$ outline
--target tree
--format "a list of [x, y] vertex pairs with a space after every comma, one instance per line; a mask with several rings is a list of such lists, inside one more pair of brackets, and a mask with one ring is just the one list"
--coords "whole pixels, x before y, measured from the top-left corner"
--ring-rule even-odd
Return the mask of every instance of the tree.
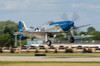
[[0, 46], [8, 46], [12, 45], [13, 47], [14, 43], [14, 38], [13, 33], [18, 31], [18, 24], [12, 21], [8, 20], [6, 21], [0, 21]]
[[18, 31], [18, 24], [12, 21], [8, 20], [6, 21], [0, 21], [0, 34], [2, 34], [6, 33], [4, 34], [9, 33], [12, 37], [13, 35], [13, 33]]
[[33, 29], [35, 28], [31, 26], [30, 28]]
[[76, 37], [77, 33], [76, 30], [75, 32], [74, 30], [73, 33]]
[[88, 33], [92, 33], [90, 32], [95, 31], [95, 28], [93, 27], [89, 27], [87, 30]]
[[57, 34], [59, 35], [56, 35], [55, 39], [58, 40], [68, 40], [68, 36], [66, 36], [62, 34]]
[[6, 33], [12, 34], [11, 31], [12, 30], [7, 27], [5, 27], [3, 33], [7, 34]]
[[82, 31], [78, 34], [81, 35], [83, 34], [86, 35], [89, 33]]
[[98, 31], [94, 31], [90, 33], [93, 37], [92, 39], [95, 40], [100, 40], [100, 32]]
[[55, 38], [57, 39], [55, 40], [62, 40], [64, 36], [63, 34], [57, 34]]
[[[14, 32], [18, 32], [18, 28], [19, 30], [18, 25], [18, 24], [13, 21], [9, 20], [5, 21], [0, 21], [0, 46], [8, 46], [12, 45], [13, 47], [14, 43], [14, 38], [15, 38], [13, 34]], [[23, 37], [22, 40], [22, 45], [27, 44], [25, 42], [27, 38], [28, 37]], [[19, 35], [17, 39], [19, 40]], [[33, 28], [32, 26], [31, 28]]]
[[12, 47], [14, 43], [13, 39], [9, 33], [4, 34], [0, 35], [0, 46], [8, 46], [12, 45]]

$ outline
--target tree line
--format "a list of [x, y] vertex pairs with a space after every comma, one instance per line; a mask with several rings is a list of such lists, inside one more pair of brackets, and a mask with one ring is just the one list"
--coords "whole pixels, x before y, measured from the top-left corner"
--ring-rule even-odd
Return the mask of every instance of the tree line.
[[[10, 20], [6, 20], [8, 21], [0, 21], [0, 46], [14, 46], [15, 39], [13, 34], [15, 33], [13, 32], [18, 32], [19, 29], [18, 25], [19, 24], [15, 22]], [[78, 31], [73, 31], [74, 35], [80, 35], [81, 37], [82, 34], [87, 35], [93, 35], [93, 38], [92, 36], [91, 40], [100, 40], [100, 32], [99, 31], [95, 31], [97, 30], [93, 27], [89, 27], [86, 32], [82, 31], [79, 33], [76, 32]], [[68, 40], [68, 36], [64, 36], [63, 34], [60, 34], [56, 36], [56, 39], [59, 40]], [[26, 45], [26, 41], [28, 37], [23, 37], [22, 40], [22, 45]], [[17, 44], [19, 45], [19, 38], [18, 36], [18, 40]], [[84, 40], [90, 40], [90, 39], [84, 38]]]
[[[0, 44], [1, 48], [3, 46], [14, 46], [15, 38], [14, 34], [13, 36], [14, 32], [18, 32], [19, 30], [19, 28], [18, 23], [13, 22], [15, 21], [8, 20], [6, 21], [0, 21]], [[22, 44], [23, 46], [26, 42], [26, 38], [28, 37], [23, 37], [22, 40]], [[18, 38], [16, 39], [18, 39], [17, 43], [19, 46], [19, 35]]]

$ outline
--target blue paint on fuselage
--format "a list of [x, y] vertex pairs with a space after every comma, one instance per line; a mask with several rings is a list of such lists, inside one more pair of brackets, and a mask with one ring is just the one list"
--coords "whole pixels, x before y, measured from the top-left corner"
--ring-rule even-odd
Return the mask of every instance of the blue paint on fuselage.
[[73, 27], [74, 23], [73, 21], [62, 21], [58, 22], [54, 22], [49, 25], [56, 25], [56, 24], [60, 25], [60, 28], [64, 31], [66, 31], [70, 29], [72, 25]]

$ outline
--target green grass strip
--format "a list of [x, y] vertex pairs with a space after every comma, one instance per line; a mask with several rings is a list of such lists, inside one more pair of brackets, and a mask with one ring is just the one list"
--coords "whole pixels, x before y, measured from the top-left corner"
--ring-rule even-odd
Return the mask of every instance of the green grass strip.
[[0, 61], [0, 64], [8, 64], [21, 63], [100, 63], [100, 62], [94, 61], [90, 62], [92, 61]]

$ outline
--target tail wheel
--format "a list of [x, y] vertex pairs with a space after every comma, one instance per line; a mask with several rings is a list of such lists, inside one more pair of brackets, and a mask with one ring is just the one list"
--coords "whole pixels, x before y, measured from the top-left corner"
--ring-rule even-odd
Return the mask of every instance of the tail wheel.
[[45, 43], [49, 46], [51, 46], [51, 41], [49, 40]]
[[70, 38], [70, 43], [74, 43], [74, 41], [75, 41], [73, 37]]

